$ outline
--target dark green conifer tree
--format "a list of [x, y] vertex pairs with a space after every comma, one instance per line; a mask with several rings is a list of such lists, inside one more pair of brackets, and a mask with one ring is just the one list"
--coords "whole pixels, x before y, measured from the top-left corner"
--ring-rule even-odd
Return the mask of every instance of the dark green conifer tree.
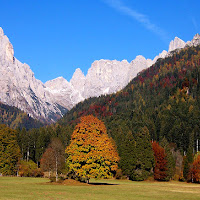
[[190, 169], [192, 166], [193, 161], [193, 157], [194, 141], [194, 132], [192, 132], [191, 135], [189, 142], [189, 146], [188, 148], [186, 157], [184, 162], [183, 175], [184, 179], [188, 181], [189, 180], [191, 179], [190, 174], [189, 176]]
[[11, 129], [5, 125], [0, 125], [0, 173], [4, 175], [16, 175], [17, 168], [17, 164], [19, 160], [21, 157], [20, 149], [17, 143], [16, 136], [16, 131]]
[[134, 171], [136, 167], [136, 143], [131, 132], [129, 131], [126, 135], [122, 141], [121, 146], [120, 157], [120, 161], [119, 166], [121, 169], [123, 174], [129, 177], [130, 178], [134, 177], [133, 176]]
[[135, 168], [133, 173], [131, 177], [129, 177], [133, 180], [141, 181], [147, 179], [151, 174], [153, 168], [155, 164], [155, 160], [154, 158], [153, 151], [150, 139], [149, 131], [148, 131], [147, 127], [144, 127], [140, 129], [140, 130], [136, 135], [136, 140], [135, 138], [136, 144], [135, 157], [136, 159]]

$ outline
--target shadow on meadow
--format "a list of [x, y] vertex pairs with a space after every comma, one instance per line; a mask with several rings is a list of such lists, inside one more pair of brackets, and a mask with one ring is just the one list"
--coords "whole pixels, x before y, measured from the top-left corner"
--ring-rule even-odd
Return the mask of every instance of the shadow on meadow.
[[101, 182], [103, 183], [96, 183], [92, 182], [88, 184], [91, 185], [120, 185], [118, 184], [105, 183]]

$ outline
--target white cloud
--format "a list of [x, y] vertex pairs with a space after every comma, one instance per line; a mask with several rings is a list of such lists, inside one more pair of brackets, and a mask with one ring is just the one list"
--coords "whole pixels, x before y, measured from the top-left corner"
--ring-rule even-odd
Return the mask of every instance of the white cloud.
[[128, 7], [129, 6], [124, 5], [122, 1], [120, 0], [103, 0], [104, 2], [118, 11], [127, 15], [128, 16], [129, 16], [140, 23], [147, 29], [158, 35], [162, 40], [167, 41], [168, 41], [169, 37], [168, 37], [166, 32], [156, 25], [150, 21], [149, 17], [141, 13], [140, 13], [133, 9]]

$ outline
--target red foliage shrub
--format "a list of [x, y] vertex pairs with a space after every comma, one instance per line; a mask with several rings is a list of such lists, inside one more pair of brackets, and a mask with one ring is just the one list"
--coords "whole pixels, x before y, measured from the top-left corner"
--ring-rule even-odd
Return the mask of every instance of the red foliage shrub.
[[161, 147], [157, 142], [153, 142], [152, 144], [153, 152], [154, 150], [154, 155], [156, 163], [156, 164], [154, 168], [154, 179], [157, 180], [162, 181], [166, 181], [167, 179], [167, 163], [166, 154], [164, 148]]

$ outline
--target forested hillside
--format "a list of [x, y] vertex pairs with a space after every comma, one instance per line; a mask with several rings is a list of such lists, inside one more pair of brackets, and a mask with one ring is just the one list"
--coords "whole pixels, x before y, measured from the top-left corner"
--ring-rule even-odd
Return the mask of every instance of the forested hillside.
[[196, 152], [196, 147], [195, 143], [197, 139], [200, 139], [200, 114], [199, 110], [200, 104], [200, 85], [199, 81], [200, 71], [200, 46], [196, 47], [191, 47], [172, 53], [172, 55], [164, 59], [159, 59], [154, 65], [138, 74], [138, 76], [131, 81], [126, 88], [115, 94], [104, 96], [97, 98], [91, 98], [80, 103], [66, 114], [58, 123], [63, 126], [71, 124], [72, 127], [78, 122], [80, 117], [85, 115], [92, 114], [105, 121], [109, 134], [113, 137], [118, 147], [119, 151], [124, 139], [129, 135], [135, 136], [141, 127], [147, 126], [152, 140], [160, 141], [164, 136], [170, 143], [174, 143], [179, 150], [186, 153], [190, 142]]
[[199, 81], [200, 73], [200, 46], [187, 48], [172, 53], [172, 55], [164, 59], [159, 59], [153, 66], [139, 73], [137, 77], [130, 82], [127, 87], [115, 94], [88, 99], [78, 105], [71, 110], [56, 124], [38, 129], [34, 129], [27, 131], [24, 129], [17, 131], [17, 140], [24, 159], [28, 160], [30, 159], [39, 164], [42, 157], [52, 138], [58, 137], [66, 148], [70, 142], [70, 137], [75, 127], [80, 121], [81, 117], [92, 114], [105, 123], [108, 135], [112, 137], [115, 141], [120, 158], [119, 167], [115, 177], [124, 175], [133, 180], [144, 180], [153, 174], [152, 170], [154, 170], [154, 179], [167, 181], [174, 177], [175, 173], [180, 180], [187, 180], [191, 181], [191, 167], [198, 148], [197, 142], [200, 138], [200, 85]]
[[6, 105], [0, 102], [0, 124], [5, 124], [9, 126], [9, 127], [14, 129], [19, 128], [23, 128], [23, 127], [27, 129], [27, 130], [33, 128], [38, 128], [44, 125], [40, 122], [32, 118], [28, 115], [20, 110], [18, 108]]

